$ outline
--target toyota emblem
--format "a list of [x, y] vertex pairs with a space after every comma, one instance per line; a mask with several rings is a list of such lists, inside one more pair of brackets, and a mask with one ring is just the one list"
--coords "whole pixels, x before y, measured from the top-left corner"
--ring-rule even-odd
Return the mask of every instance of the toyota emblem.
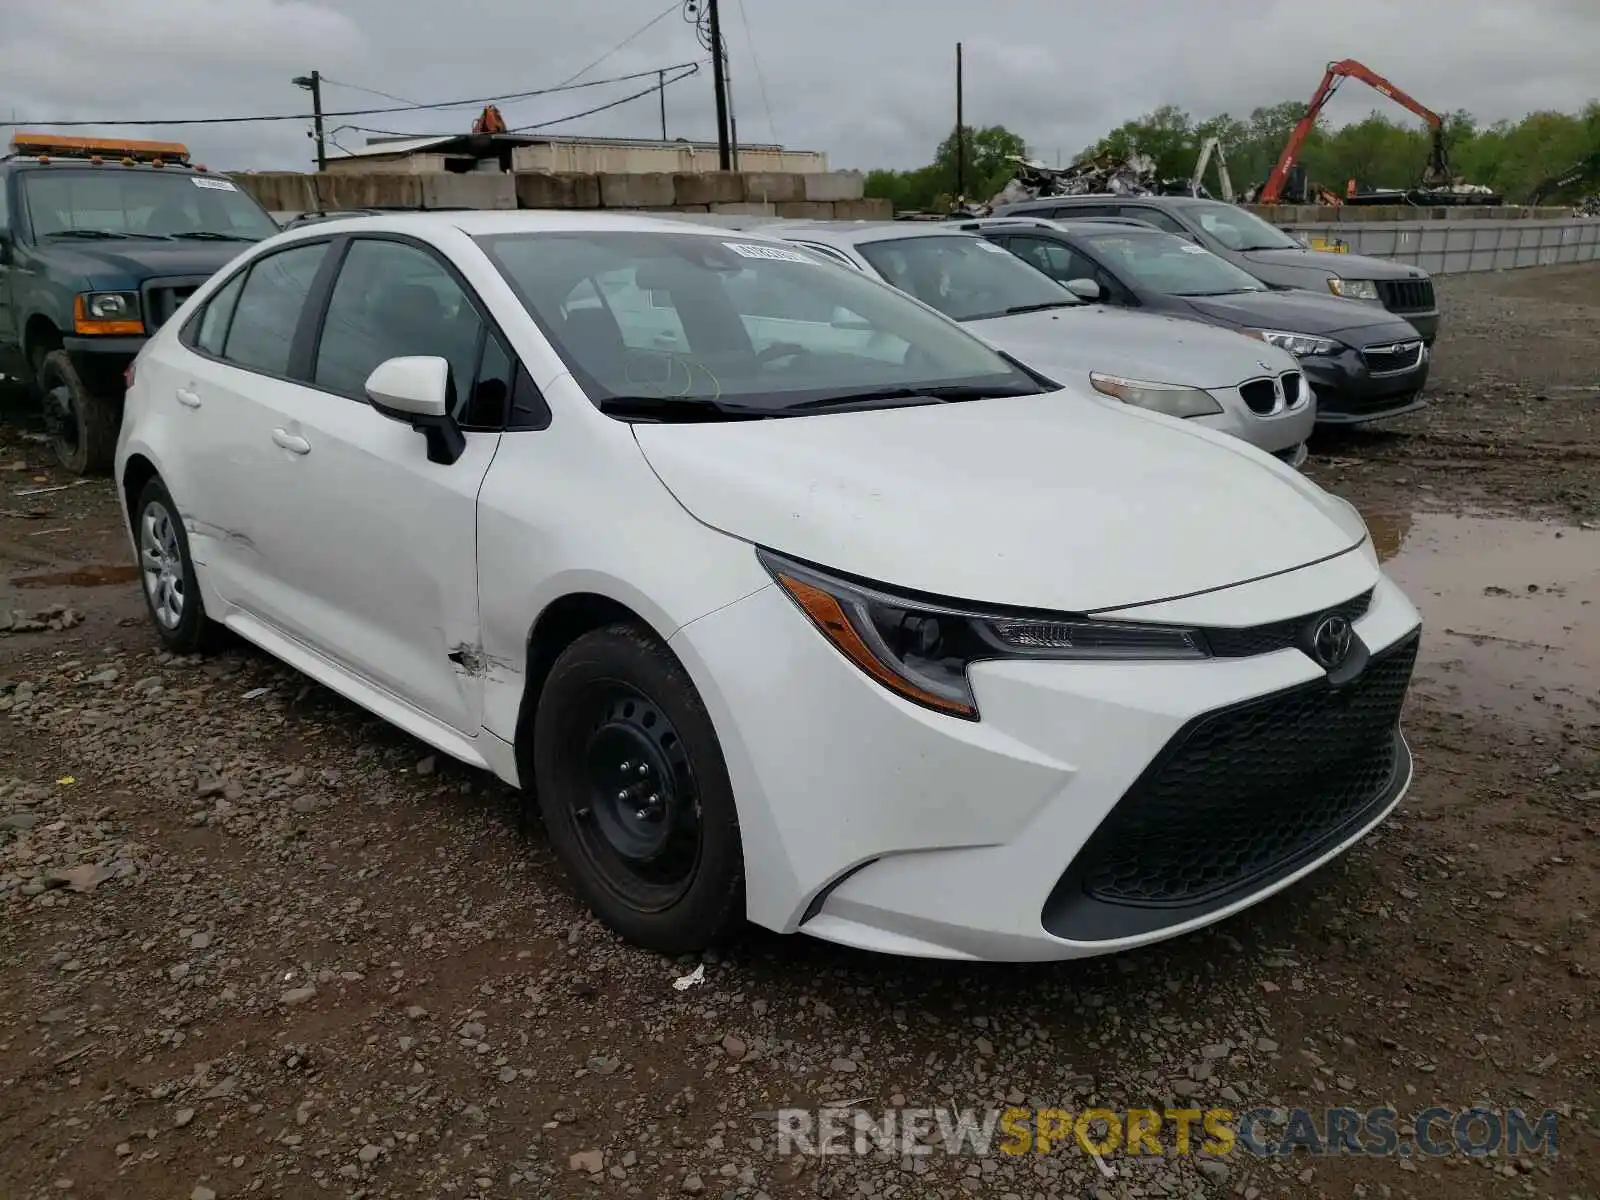
[[1353, 646], [1354, 630], [1349, 620], [1337, 614], [1331, 614], [1322, 618], [1315, 627], [1310, 638], [1313, 658], [1326, 670], [1332, 671], [1338, 668], [1348, 657]]

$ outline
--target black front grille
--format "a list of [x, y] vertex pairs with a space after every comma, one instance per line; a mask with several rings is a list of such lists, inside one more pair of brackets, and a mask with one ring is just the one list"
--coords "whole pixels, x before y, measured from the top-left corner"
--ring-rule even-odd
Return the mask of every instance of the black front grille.
[[1046, 905], [1045, 924], [1052, 929], [1073, 924], [1068, 914], [1077, 900], [1140, 910], [1215, 907], [1285, 874], [1348, 836], [1394, 795], [1407, 761], [1397, 724], [1420, 642], [1416, 634], [1372, 660], [1358, 678], [1337, 689], [1324, 679], [1198, 718], [1183, 729], [1121, 800], [1081, 850]]
[[1285, 403], [1289, 407], [1293, 407], [1301, 401], [1302, 376], [1295, 372], [1285, 373], [1282, 379]]
[[[1226, 658], [1247, 657], [1274, 652], [1295, 646], [1314, 616], [1325, 615], [1321, 612], [1246, 628], [1208, 628], [1203, 631], [1206, 643], [1213, 656]], [[1369, 590], [1326, 611], [1353, 622], [1364, 616], [1369, 609], [1373, 591]]]
[[198, 285], [186, 285], [168, 286], [156, 284], [145, 288], [145, 313], [147, 329], [152, 333], [166, 323], [197, 289]]
[[1379, 347], [1369, 347], [1361, 351], [1362, 358], [1369, 370], [1375, 372], [1392, 372], [1412, 369], [1420, 362], [1423, 350], [1421, 341], [1417, 340]]
[[1240, 389], [1241, 395], [1247, 405], [1253, 412], [1264, 415], [1272, 413], [1277, 405], [1277, 393], [1273, 380], [1252, 380], [1241, 385]]
[[1433, 284], [1430, 278], [1415, 279], [1385, 279], [1375, 281], [1379, 297], [1385, 308], [1396, 312], [1408, 312], [1431, 311], [1435, 305]]

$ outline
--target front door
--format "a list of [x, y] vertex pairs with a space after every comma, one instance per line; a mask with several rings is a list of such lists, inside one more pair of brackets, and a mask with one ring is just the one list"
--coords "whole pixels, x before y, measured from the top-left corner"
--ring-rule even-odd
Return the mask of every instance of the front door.
[[[275, 464], [272, 511], [255, 536], [285, 600], [267, 615], [287, 633], [459, 732], [475, 737], [481, 725], [481, 679], [472, 668], [479, 640], [476, 545], [477, 495], [499, 443], [511, 361], [455, 273], [430, 251], [410, 242], [375, 237], [352, 239], [333, 286], [307, 380], [275, 389], [269, 453]], [[403, 354], [446, 357], [467, 449], [451, 464], [429, 462], [422, 434], [377, 412], [364, 398], [364, 381], [380, 362]], [[487, 395], [492, 407], [480, 412], [473, 407]]]

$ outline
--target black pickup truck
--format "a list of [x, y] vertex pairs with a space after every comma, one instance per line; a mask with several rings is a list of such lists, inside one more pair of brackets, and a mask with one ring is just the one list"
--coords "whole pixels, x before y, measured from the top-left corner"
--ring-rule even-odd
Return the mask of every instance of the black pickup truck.
[[177, 143], [131, 142], [18, 133], [0, 164], [0, 373], [25, 381], [36, 392], [61, 463], [76, 474], [104, 473], [111, 467], [120, 423], [125, 370], [146, 340], [200, 284], [250, 244], [278, 232], [277, 222], [234, 182], [191, 165], [187, 148]]

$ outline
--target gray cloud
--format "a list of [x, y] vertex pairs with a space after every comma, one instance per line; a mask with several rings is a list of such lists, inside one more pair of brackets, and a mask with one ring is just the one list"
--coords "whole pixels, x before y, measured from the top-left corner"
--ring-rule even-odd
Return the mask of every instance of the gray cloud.
[[[1309, 96], [1327, 58], [1357, 57], [1439, 111], [1464, 108], [1489, 121], [1543, 108], [1574, 109], [1595, 96], [1592, 49], [1600, 43], [1600, 5], [1591, 0], [1347, 0], [1327, 11], [1293, 0], [1127, 0], [1101, 7], [1063, 5], [1057, 0], [1013, 0], [981, 10], [956, 0], [869, 4], [858, 0], [723, 0], [741, 139], [827, 150], [836, 166], [920, 165], [952, 125], [954, 43], [965, 42], [968, 121], [1013, 127], [1041, 157], [1070, 156], [1110, 127], [1167, 102], [1204, 116]], [[526, 90], [557, 83], [666, 8], [665, 0], [613, 0], [585, 5], [533, 5], [524, 0], [460, 0], [447, 7], [402, 0], [78, 0], [70, 5], [15, 5], [0, 45], [0, 119], [91, 119], [304, 111], [308, 100], [289, 80], [315, 67], [331, 78], [423, 101]], [[303, 167], [312, 153], [305, 122], [120, 130], [132, 136], [176, 137], [214, 168]], [[702, 57], [691, 27], [673, 13], [591, 72], [599, 78]], [[668, 125], [672, 136], [709, 137], [713, 127], [710, 76], [705, 72], [668, 90]], [[512, 125], [552, 119], [627, 94], [637, 83], [538, 98], [503, 106]], [[560, 128], [569, 132], [654, 136], [660, 125], [652, 97]], [[467, 128], [474, 113], [457, 110], [330, 121], [422, 133]], [[1351, 83], [1329, 109], [1335, 122], [1397, 107]], [[325, 99], [329, 109], [367, 108], [386, 101], [332, 85]], [[343, 129], [339, 141], [358, 146], [367, 134]]]

